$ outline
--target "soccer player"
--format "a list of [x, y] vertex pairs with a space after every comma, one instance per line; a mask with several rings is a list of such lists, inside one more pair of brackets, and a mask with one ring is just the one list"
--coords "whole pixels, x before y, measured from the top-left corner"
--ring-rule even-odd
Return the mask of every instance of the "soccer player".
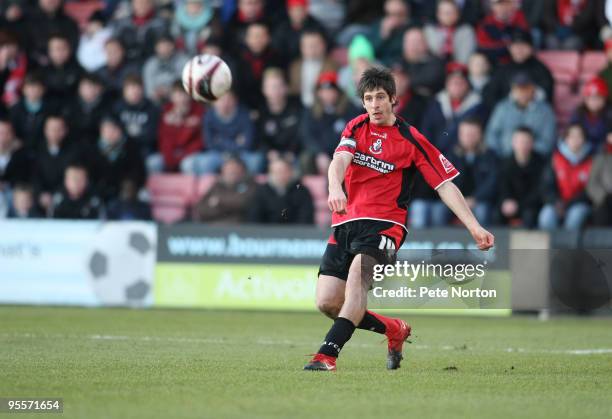
[[329, 193], [328, 204], [333, 213], [332, 220], [333, 231], [322, 259], [316, 289], [316, 303], [320, 311], [335, 320], [318, 352], [303, 369], [308, 370], [335, 371], [338, 354], [357, 328], [386, 335], [388, 342], [387, 369], [396, 369], [400, 367], [403, 343], [410, 336], [411, 328], [405, 321], [380, 315], [366, 309], [367, 293], [372, 283], [373, 265], [393, 261], [406, 236], [407, 211], [412, 181], [418, 169], [430, 186], [436, 190], [442, 200], [464, 224], [482, 251], [494, 246], [494, 237], [478, 223], [458, 188], [451, 181], [459, 174], [453, 165], [416, 129], [394, 115], [392, 108], [397, 96], [393, 75], [386, 69], [374, 67], [364, 72], [359, 82], [358, 93], [367, 112], [350, 121], [345, 128], [329, 169]]

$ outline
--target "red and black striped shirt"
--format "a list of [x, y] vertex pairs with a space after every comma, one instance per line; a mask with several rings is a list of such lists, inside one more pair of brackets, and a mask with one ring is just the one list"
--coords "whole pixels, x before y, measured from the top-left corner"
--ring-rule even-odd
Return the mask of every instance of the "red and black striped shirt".
[[398, 117], [392, 126], [379, 126], [371, 123], [367, 114], [362, 114], [348, 123], [343, 132], [336, 153], [344, 152], [352, 154], [353, 159], [347, 170], [344, 181], [344, 186], [347, 197], [347, 214], [332, 214], [332, 227], [358, 219], [369, 219], [393, 222], [406, 228], [408, 207], [412, 185], [417, 171], [421, 173], [426, 181], [434, 190], [460, 174], [453, 165], [416, 129]]

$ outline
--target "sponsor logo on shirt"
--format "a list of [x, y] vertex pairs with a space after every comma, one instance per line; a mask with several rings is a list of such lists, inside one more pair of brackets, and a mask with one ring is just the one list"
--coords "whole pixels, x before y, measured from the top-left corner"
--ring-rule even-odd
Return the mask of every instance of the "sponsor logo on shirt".
[[444, 169], [447, 174], [455, 170], [454, 166], [452, 164], [444, 155], [440, 154], [439, 157], [439, 159]]
[[392, 163], [386, 162], [375, 157], [370, 155], [359, 152], [355, 152], [353, 160], [353, 163], [372, 169], [381, 173], [386, 174], [390, 173], [395, 170], [395, 165]]
[[378, 133], [370, 130], [370, 133], [371, 135], [379, 137], [383, 139], [387, 139], [387, 133]]
[[369, 147], [369, 151], [373, 154], [377, 155], [381, 153], [382, 153], [382, 141], [381, 139], [377, 139], [376, 142]]

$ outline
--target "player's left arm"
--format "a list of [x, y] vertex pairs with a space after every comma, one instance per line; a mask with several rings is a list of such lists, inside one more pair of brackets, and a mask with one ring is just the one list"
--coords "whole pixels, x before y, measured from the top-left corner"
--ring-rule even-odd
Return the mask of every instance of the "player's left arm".
[[488, 231], [481, 226], [473, 214], [459, 188], [451, 181], [447, 181], [440, 186], [437, 191], [441, 199], [447, 206], [459, 219], [466, 227], [476, 242], [480, 250], [487, 250], [494, 246], [494, 236]]

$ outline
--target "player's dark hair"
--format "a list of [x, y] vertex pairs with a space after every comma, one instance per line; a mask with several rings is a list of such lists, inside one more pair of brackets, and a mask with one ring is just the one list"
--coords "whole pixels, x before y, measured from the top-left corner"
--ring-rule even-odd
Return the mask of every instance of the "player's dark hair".
[[518, 127], [514, 130], [514, 134], [518, 133], [522, 133], [527, 135], [531, 137], [533, 139], [535, 138], [534, 133], [532, 129], [526, 126], [523, 125]]
[[384, 90], [389, 96], [391, 98], [396, 96], [396, 87], [394, 79], [391, 72], [387, 69], [382, 67], [375, 66], [365, 70], [360, 79], [357, 88], [357, 92], [362, 101], [366, 92], [375, 90], [380, 88]]

